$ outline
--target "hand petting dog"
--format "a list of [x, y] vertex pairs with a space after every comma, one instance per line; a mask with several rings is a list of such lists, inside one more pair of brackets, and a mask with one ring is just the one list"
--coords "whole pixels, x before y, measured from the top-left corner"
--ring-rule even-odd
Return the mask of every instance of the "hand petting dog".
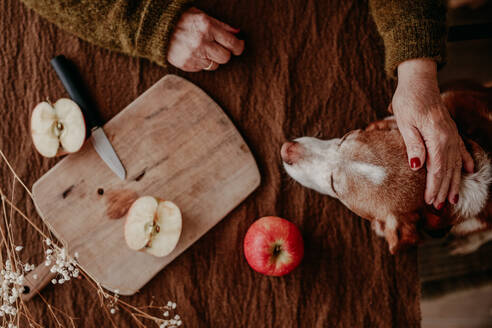
[[425, 197], [426, 204], [433, 204], [436, 209], [440, 210], [444, 207], [446, 199], [452, 204], [457, 204], [459, 197], [459, 190], [462, 166], [469, 173], [473, 173], [474, 165], [473, 160], [467, 150], [447, 109], [443, 104], [438, 86], [436, 62], [430, 59], [420, 58], [405, 61], [398, 66], [398, 85], [392, 100], [390, 107], [394, 114], [399, 129], [403, 137], [407, 152], [410, 167], [415, 170], [419, 170], [425, 163], [427, 170]]

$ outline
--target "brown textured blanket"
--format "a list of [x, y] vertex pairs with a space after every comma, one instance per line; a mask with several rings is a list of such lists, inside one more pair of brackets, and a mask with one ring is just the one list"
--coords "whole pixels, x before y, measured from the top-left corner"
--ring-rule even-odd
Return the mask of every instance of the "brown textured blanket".
[[[282, 170], [279, 152], [281, 142], [304, 134], [332, 138], [384, 116], [394, 87], [384, 76], [382, 43], [365, 3], [360, 1], [325, 1], [303, 0], [279, 1], [203, 1], [197, 6], [212, 15], [241, 28], [246, 44], [246, 52], [217, 71], [188, 74], [164, 69], [149, 62], [106, 51], [82, 41], [60, 30], [23, 6], [18, 0], [5, 0], [0, 3], [0, 114], [2, 118], [0, 146], [29, 187], [57, 161], [42, 159], [33, 149], [29, 134], [29, 113], [35, 104], [48, 97], [53, 100], [67, 95], [49, 63], [51, 57], [61, 53], [76, 62], [106, 121], [112, 117], [165, 74], [176, 73], [196, 83], [220, 104], [236, 125], [254, 153], [262, 175], [262, 184], [250, 197], [194, 245], [159, 274], [137, 295], [124, 299], [138, 306], [175, 300], [186, 327], [415, 327], [420, 325], [418, 276], [415, 250], [391, 257], [384, 241], [373, 234], [368, 223], [353, 215], [337, 201], [304, 188], [292, 182]], [[266, 215], [278, 215], [290, 219], [300, 227], [305, 240], [305, 257], [299, 268], [285, 277], [275, 278], [259, 275], [249, 268], [242, 254], [242, 240], [249, 225], [257, 218]], [[48, 286], [42, 293], [46, 300], [73, 316], [77, 327], [109, 327], [110, 322], [87, 281], [81, 280], [58, 287]], [[24, 258], [36, 263], [42, 259], [40, 240], [32, 229], [18, 217], [14, 229], [18, 243], [24, 243]], [[38, 296], [28, 304], [33, 316], [46, 327], [55, 327]], [[39, 223], [39, 219], [31, 202], [18, 190], [17, 204]], [[134, 327], [129, 318], [118, 313], [111, 317], [118, 327]], [[0, 180], [2, 188], [9, 190], [12, 178], [2, 163]]]

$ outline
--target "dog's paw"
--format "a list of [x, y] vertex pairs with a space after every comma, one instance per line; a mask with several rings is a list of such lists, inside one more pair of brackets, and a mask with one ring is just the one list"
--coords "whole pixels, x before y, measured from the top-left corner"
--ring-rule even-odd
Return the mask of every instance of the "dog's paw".
[[398, 127], [395, 119], [394, 116], [389, 116], [382, 120], [371, 123], [370, 125], [366, 127], [365, 131], [382, 130], [393, 130], [398, 129]]

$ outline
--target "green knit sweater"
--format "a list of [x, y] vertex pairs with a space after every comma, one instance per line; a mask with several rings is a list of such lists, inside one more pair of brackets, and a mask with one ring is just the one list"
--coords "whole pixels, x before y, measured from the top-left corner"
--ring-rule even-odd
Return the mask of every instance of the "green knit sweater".
[[446, 11], [445, 0], [369, 0], [371, 12], [376, 23], [379, 32], [384, 42], [386, 59], [385, 66], [387, 74], [391, 77], [396, 78], [396, 67], [403, 61], [414, 58], [430, 58], [435, 60], [440, 68], [445, 64], [446, 46], [446, 36], [447, 32], [445, 19]]
[[[134, 56], [147, 58], [163, 66], [167, 64], [166, 57], [169, 43], [173, 29], [180, 16], [191, 4], [194, 0], [138, 0], [21, 0], [28, 6], [53, 23], [85, 40], [106, 48]], [[369, 0], [372, 14], [385, 45], [386, 69], [389, 76], [395, 77], [397, 65], [406, 59], [427, 57], [436, 60], [439, 66], [444, 65], [446, 28], [445, 23], [445, 7], [444, 0]]]

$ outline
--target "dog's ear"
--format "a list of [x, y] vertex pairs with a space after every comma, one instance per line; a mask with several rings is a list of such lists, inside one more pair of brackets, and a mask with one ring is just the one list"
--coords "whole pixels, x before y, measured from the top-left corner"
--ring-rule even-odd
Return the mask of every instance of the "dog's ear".
[[[397, 217], [391, 216], [391, 218], [387, 219], [387, 223], [385, 229], [385, 238], [388, 242], [389, 250], [391, 254], [395, 254], [399, 251], [410, 247], [416, 245], [419, 241], [419, 236], [417, 228], [417, 223], [420, 217], [417, 213], [408, 213], [410, 214], [401, 217]], [[388, 222], [390, 223], [388, 226]]]

